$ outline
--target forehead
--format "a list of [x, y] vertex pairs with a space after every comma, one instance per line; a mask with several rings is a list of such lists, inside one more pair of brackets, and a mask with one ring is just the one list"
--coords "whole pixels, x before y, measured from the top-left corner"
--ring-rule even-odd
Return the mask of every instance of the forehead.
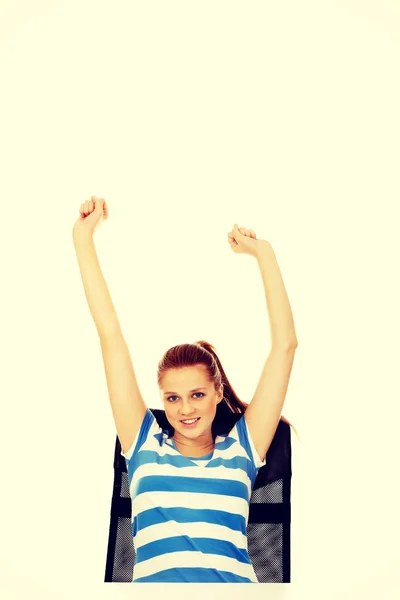
[[185, 367], [174, 369], [168, 369], [164, 374], [162, 380], [162, 388], [166, 390], [174, 390], [178, 388], [183, 389], [190, 388], [190, 389], [202, 386], [208, 386], [211, 384], [209, 383], [206, 369], [204, 365], [197, 365], [195, 366]]

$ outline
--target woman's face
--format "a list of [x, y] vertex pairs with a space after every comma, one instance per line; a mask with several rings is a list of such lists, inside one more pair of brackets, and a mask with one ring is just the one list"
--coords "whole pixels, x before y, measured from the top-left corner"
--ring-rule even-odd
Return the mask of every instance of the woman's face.
[[[211, 426], [216, 414], [217, 404], [223, 399], [223, 385], [217, 393], [215, 389], [213, 382], [208, 381], [206, 367], [201, 364], [194, 366], [167, 370], [163, 375], [162, 380], [161, 393], [164, 404], [166, 416], [175, 431], [174, 437], [176, 441], [184, 440], [186, 444], [192, 439], [194, 445], [209, 444], [212, 439]], [[184, 423], [194, 419], [195, 423]]]

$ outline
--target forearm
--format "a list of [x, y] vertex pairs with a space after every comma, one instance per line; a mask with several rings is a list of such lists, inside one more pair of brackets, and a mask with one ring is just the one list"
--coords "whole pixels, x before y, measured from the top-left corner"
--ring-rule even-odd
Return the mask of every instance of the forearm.
[[92, 236], [84, 236], [76, 237], [74, 234], [73, 239], [85, 293], [90, 310], [99, 335], [101, 337], [106, 337], [114, 334], [120, 327], [119, 321], [109, 293], [107, 285], [101, 270]]
[[272, 345], [282, 347], [297, 346], [297, 340], [291, 307], [279, 267], [272, 246], [266, 240], [260, 240], [260, 248], [257, 257], [258, 266], [259, 266], [263, 281], [270, 324], [271, 337]]

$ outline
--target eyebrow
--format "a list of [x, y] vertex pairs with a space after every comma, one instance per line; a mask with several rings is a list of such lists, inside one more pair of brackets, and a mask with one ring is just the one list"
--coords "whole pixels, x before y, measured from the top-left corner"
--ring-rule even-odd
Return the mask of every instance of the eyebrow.
[[[200, 387], [190, 390], [190, 392], [194, 392], [199, 390], [208, 389], [205, 387]], [[175, 394], [177, 393], [172, 391], [168, 391], [163, 393], [165, 394], [163, 395], [170, 394]]]

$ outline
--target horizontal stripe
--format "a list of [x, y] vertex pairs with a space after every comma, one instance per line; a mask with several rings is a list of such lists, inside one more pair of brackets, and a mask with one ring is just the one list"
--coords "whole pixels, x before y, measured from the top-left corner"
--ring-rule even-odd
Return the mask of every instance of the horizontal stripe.
[[208, 463], [208, 468], [218, 468], [220, 465], [228, 469], [233, 470], [239, 469], [244, 471], [248, 475], [250, 482], [253, 468], [248, 457], [237, 455], [231, 458], [221, 457], [216, 456]]
[[173, 568], [171, 569], [167, 569], [146, 577], [140, 577], [136, 580], [134, 572], [133, 582], [142, 583], [146, 582], [153, 583], [169, 582], [206, 583], [258, 583], [258, 581], [245, 577], [241, 577], [230, 572], [215, 569], [197, 568]]
[[178, 493], [193, 494], [200, 494], [220, 495], [238, 497], [248, 502], [248, 488], [243, 482], [231, 480], [222, 480], [214, 478], [183, 477], [179, 476], [167, 476], [165, 477], [158, 475], [150, 475], [139, 479], [135, 488], [135, 494], [137, 499], [141, 494], [147, 493], [158, 492], [180, 494]]
[[202, 537], [219, 540], [225, 540], [233, 544], [239, 548], [246, 547], [247, 542], [246, 535], [241, 531], [230, 529], [229, 527], [213, 523], [201, 522], [190, 523], [186, 522], [182, 523], [170, 520], [170, 521], [153, 524], [144, 528], [140, 528], [135, 537], [135, 548], [139, 548], [152, 542], [180, 535], [192, 538], [198, 538]]
[[177, 507], [197, 509], [201, 511], [206, 508], [214, 510], [223, 510], [227, 512], [244, 515], [247, 522], [249, 508], [249, 504], [245, 499], [227, 495], [208, 494], [200, 493], [193, 494], [182, 492], [178, 493], [153, 492], [149, 493], [143, 493], [133, 499], [132, 504], [132, 519], [141, 512], [150, 508], [157, 508], [155, 507], [166, 508]]
[[[188, 477], [193, 476], [201, 478], [212, 476], [217, 479], [234, 480], [245, 482], [247, 487], [247, 497], [250, 499], [253, 483], [251, 479], [252, 467], [248, 459], [241, 457], [237, 457], [228, 461], [218, 458], [209, 463], [208, 469], [196, 468], [196, 465], [192, 462], [188, 464], [185, 457], [183, 462], [181, 461], [182, 457], [174, 456], [168, 456], [160, 457], [156, 452], [141, 450], [133, 460], [128, 469], [128, 482], [131, 498], [136, 492], [136, 482], [139, 478], [149, 474], [154, 474], [155, 471], [161, 475], [178, 475], [184, 477]], [[141, 465], [136, 469], [134, 463]]]
[[[213, 477], [219, 480], [231, 480], [240, 481], [247, 486], [248, 494], [249, 499], [252, 490], [250, 477], [240, 467], [240, 461], [237, 461], [238, 468], [227, 468], [222, 464], [214, 467], [212, 471], [209, 469], [196, 469], [195, 467], [186, 465], [178, 467], [166, 459], [161, 462], [154, 457], [154, 461], [150, 462], [144, 461], [136, 470], [130, 484], [130, 490], [132, 495], [134, 483], [140, 478], [155, 474], [155, 467], [154, 462], [157, 462], [157, 474], [163, 477], [170, 476], [205, 478]], [[174, 458], [172, 457], [163, 457], [163, 459]]]
[[241, 514], [234, 514], [221, 510], [203, 509], [200, 515], [198, 510], [178, 507], [173, 507], [163, 510], [158, 507], [149, 510], [145, 510], [133, 518], [133, 527], [135, 536], [137, 530], [144, 529], [151, 526], [165, 522], [165, 520], [173, 520], [181, 523], [197, 523], [200, 516], [202, 521], [212, 525], [213, 524], [223, 526], [246, 535], [246, 522], [245, 517]]
[[178, 565], [182, 568], [201, 568], [214, 569], [217, 564], [219, 570], [227, 571], [243, 577], [251, 578], [254, 577], [254, 571], [252, 565], [240, 562], [235, 559], [229, 557], [211, 554], [207, 554], [191, 551], [185, 552], [173, 552], [135, 564], [134, 570], [135, 578], [146, 577], [162, 570], [174, 568]]
[[140, 547], [135, 546], [136, 550], [136, 565], [142, 562], [159, 556], [162, 561], [166, 554], [190, 551], [195, 552], [200, 552], [204, 554], [229, 557], [245, 564], [252, 564], [246, 549], [237, 547], [233, 544], [225, 540], [211, 539], [203, 537], [197, 538], [193, 538], [186, 536], [174, 536], [176, 537], [167, 538], [160, 540], [156, 540]]
[[205, 469], [217, 467], [221, 465], [229, 469], [235, 469], [240, 468], [250, 472], [251, 463], [244, 450], [241, 446], [239, 452], [238, 444], [229, 451], [220, 456], [218, 452], [214, 452], [213, 458], [207, 462], [207, 466], [203, 465], [198, 465], [195, 460], [183, 455], [177, 450], [166, 444], [158, 448], [150, 446], [147, 440], [142, 448], [131, 460], [129, 465], [132, 472], [143, 464], [156, 461], [161, 465], [168, 464], [177, 467], [191, 467], [197, 470], [196, 467], [201, 466]]

